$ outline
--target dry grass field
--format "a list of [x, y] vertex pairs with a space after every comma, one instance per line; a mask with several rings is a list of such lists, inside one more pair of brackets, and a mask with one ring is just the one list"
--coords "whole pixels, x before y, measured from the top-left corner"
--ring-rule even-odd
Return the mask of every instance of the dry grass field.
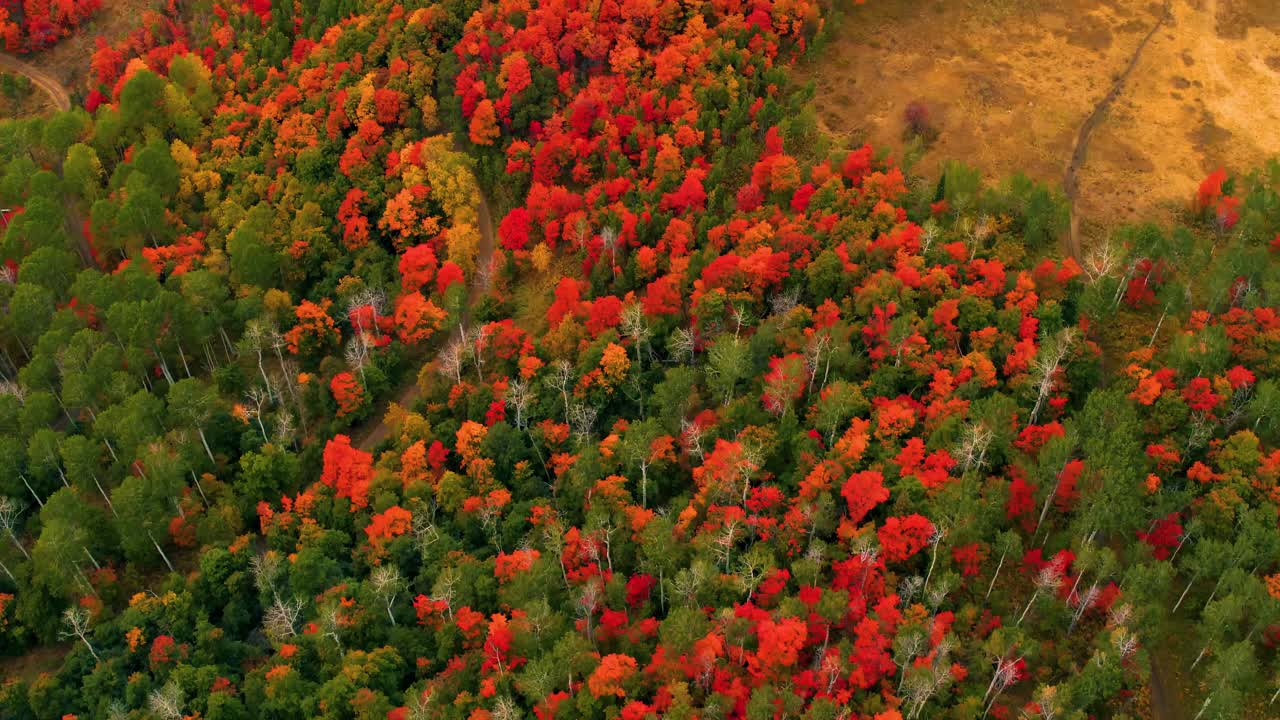
[[[1058, 183], [1071, 156], [1079, 126], [1109, 91], [1163, 11], [1162, 3], [1149, 0], [881, 0], [851, 9], [821, 53], [802, 72], [816, 84], [820, 125], [833, 136], [896, 149], [902, 145], [905, 107], [912, 101], [925, 102], [938, 135], [921, 158], [918, 169], [928, 175], [947, 159], [959, 159], [982, 170], [992, 180], [1019, 170], [1037, 179]], [[1183, 206], [1203, 176], [1220, 165], [1243, 171], [1280, 152], [1280, 2], [1269, 0], [1171, 0], [1169, 18], [1146, 46], [1121, 94], [1097, 128], [1079, 176], [1078, 210], [1089, 233], [1123, 220], [1167, 218]]]

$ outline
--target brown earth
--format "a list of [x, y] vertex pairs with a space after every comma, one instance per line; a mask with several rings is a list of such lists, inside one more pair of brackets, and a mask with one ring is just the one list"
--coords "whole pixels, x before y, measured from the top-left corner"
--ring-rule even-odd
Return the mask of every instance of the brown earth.
[[22, 99], [16, 112], [37, 114], [50, 110], [67, 111], [70, 107], [70, 98], [64, 85], [43, 70], [6, 53], [0, 53], [0, 71], [27, 77], [32, 83], [32, 97]]
[[72, 643], [66, 642], [58, 644], [33, 648], [21, 656], [17, 656], [0, 658], [0, 686], [11, 681], [33, 682], [42, 674], [56, 672], [62, 665], [66, 655], [72, 647]]
[[[915, 166], [924, 175], [935, 174], [942, 162], [954, 158], [979, 168], [991, 182], [1017, 171], [1058, 186], [1072, 154], [1079, 127], [1111, 89], [1162, 12], [1164, 3], [1152, 0], [876, 0], [848, 12], [816, 59], [801, 70], [802, 79], [814, 79], [820, 128], [841, 139], [900, 150], [903, 146], [905, 105], [916, 100], [926, 103], [938, 135]], [[1079, 169], [1079, 209], [1087, 238], [1100, 228], [1136, 219], [1168, 220], [1184, 206], [1203, 176], [1220, 165], [1239, 171], [1252, 169], [1280, 149], [1280, 3], [1270, 0], [1172, 0], [1169, 17], [1147, 44], [1126, 84], [1093, 133], [1087, 159]]]

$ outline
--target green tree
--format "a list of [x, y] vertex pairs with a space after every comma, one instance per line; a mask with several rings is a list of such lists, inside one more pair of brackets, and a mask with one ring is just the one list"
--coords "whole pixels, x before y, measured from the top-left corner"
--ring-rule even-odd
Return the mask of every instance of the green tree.
[[90, 202], [99, 198], [101, 191], [101, 185], [104, 173], [102, 164], [95, 150], [91, 147], [82, 143], [76, 143], [68, 148], [63, 165], [63, 177], [66, 188]]
[[279, 257], [272, 248], [269, 237], [273, 215], [269, 207], [263, 203], [252, 208], [227, 239], [226, 249], [231, 261], [232, 278], [234, 282], [265, 288], [275, 287], [278, 283], [279, 271]]
[[188, 378], [174, 383], [169, 389], [167, 397], [169, 412], [189, 422], [195, 429], [203, 447], [211, 463], [217, 463], [203, 428], [217, 408], [218, 398], [213, 388], [201, 379]]
[[166, 537], [169, 521], [173, 514], [175, 505], [185, 485], [182, 471], [174, 457], [164, 447], [157, 447], [140, 459], [137, 466], [139, 474], [128, 476], [112, 493], [112, 501], [117, 513], [115, 523], [126, 558], [131, 562], [141, 563], [155, 551], [172, 573], [175, 569], [159, 541]]
[[109, 525], [100, 508], [84, 501], [75, 488], [61, 488], [50, 497], [40, 512], [41, 526], [40, 536], [32, 550], [33, 565], [37, 570], [32, 581], [40, 583], [53, 595], [66, 597], [81, 594], [96, 594], [84, 572], [86, 566], [101, 567], [100, 559], [110, 548], [109, 539], [112, 535]]
[[78, 258], [72, 253], [65, 249], [47, 246], [36, 249], [24, 258], [19, 268], [19, 281], [32, 283], [49, 290], [55, 299], [66, 299], [68, 290], [75, 278], [79, 265]]
[[29, 359], [31, 356], [28, 349], [35, 342], [48, 326], [54, 312], [54, 295], [49, 289], [33, 283], [18, 282], [9, 300], [6, 316], [6, 324], [11, 336], [16, 340], [23, 356]]

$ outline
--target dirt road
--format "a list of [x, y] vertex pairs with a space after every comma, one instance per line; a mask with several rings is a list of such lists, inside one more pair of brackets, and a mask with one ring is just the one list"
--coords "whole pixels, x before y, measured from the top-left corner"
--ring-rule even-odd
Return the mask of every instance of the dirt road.
[[[489, 285], [489, 270], [496, 245], [491, 210], [483, 192], [477, 191], [478, 199], [476, 210], [480, 241], [475, 265], [476, 271], [471, 279], [461, 321], [450, 336], [449, 343], [460, 341], [462, 329], [469, 325], [471, 309], [481, 300]], [[413, 381], [408, 384], [377, 413], [351, 432], [353, 444], [365, 451], [371, 451], [387, 438], [390, 430], [384, 419], [386, 412], [392, 402], [403, 407], [410, 407], [422, 393], [415, 374]]]
[[1162, 14], [1137, 46], [1124, 70], [1116, 79], [1111, 89], [1094, 107], [1079, 129], [1071, 155], [1063, 176], [1063, 188], [1070, 204], [1070, 221], [1066, 251], [1078, 264], [1083, 262], [1078, 216], [1076, 207], [1079, 190], [1078, 172], [1087, 159], [1089, 144], [1097, 127], [1105, 118], [1108, 110], [1124, 91], [1126, 83], [1138, 65], [1144, 52], [1154, 36], [1171, 18], [1171, 0], [1165, 0]]
[[60, 111], [68, 111], [71, 105], [69, 92], [62, 84], [45, 72], [11, 55], [4, 53], [0, 53], [0, 70], [23, 75], [30, 79], [35, 86], [39, 88], [48, 96], [53, 107]]

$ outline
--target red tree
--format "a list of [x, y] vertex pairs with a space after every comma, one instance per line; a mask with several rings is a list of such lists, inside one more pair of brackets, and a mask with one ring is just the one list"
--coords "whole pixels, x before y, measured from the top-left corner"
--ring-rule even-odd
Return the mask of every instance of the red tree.
[[868, 512], [881, 503], [889, 499], [890, 491], [884, 486], [882, 473], [873, 470], [852, 473], [841, 490], [841, 494], [848, 504], [850, 520], [855, 523], [861, 522]]
[[934, 526], [928, 519], [918, 514], [902, 517], [889, 517], [877, 532], [881, 548], [887, 561], [898, 562], [908, 559], [927, 545], [934, 532]]
[[368, 503], [367, 496], [369, 482], [373, 475], [372, 458], [371, 454], [352, 447], [349, 436], [338, 434], [326, 444], [323, 454], [323, 468], [321, 480], [324, 484], [335, 489], [337, 496], [349, 499], [353, 509], [366, 507]]
[[330, 383], [330, 389], [333, 396], [338, 405], [337, 417], [342, 417], [360, 409], [365, 399], [363, 387], [350, 372], [340, 372], [333, 377]]

